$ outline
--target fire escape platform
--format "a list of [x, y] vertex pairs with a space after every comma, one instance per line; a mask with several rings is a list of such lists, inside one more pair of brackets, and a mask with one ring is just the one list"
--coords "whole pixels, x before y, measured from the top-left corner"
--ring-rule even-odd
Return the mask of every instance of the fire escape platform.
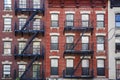
[[93, 27], [65, 27], [64, 30], [64, 32], [72, 32], [70, 31], [77, 32], [83, 32], [81, 31], [89, 32], [93, 31]]
[[94, 53], [94, 51], [92, 50], [65, 50], [64, 53], [66, 55], [93, 55]]
[[120, 0], [110, 0], [110, 6], [111, 8], [116, 7], [120, 7]]
[[88, 75], [76, 76], [65, 75], [64, 78], [71, 79], [92, 79], [93, 77], [94, 76]]

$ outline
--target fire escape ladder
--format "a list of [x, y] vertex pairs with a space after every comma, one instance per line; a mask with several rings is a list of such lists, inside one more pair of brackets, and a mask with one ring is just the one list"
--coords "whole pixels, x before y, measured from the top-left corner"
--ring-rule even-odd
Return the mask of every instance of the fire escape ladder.
[[27, 44], [21, 53], [22, 54], [24, 54], [25, 51], [33, 40], [37, 35], [38, 33], [37, 31], [31, 38], [28, 42]]
[[24, 77], [27, 71], [29, 70], [33, 63], [38, 57], [38, 55], [36, 55], [32, 60], [22, 75], [21, 74], [20, 80]]
[[33, 12], [33, 13], [24, 25], [21, 30], [24, 30], [25, 26], [26, 28], [30, 22], [38, 12], [39, 11], [37, 11]]
[[[81, 59], [76, 67], [73, 71], [71, 75], [72, 76], [73, 76], [75, 72], [81, 63], [85, 56], [84, 54], [82, 58], [83, 59]], [[75, 44], [73, 46], [72, 50], [73, 50], [80, 40], [86, 31], [85, 29], [82, 33], [82, 34]]]

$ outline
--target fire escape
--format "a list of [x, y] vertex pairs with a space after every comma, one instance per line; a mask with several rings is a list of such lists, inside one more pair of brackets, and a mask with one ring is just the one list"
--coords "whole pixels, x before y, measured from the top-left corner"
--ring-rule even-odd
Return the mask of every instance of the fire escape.
[[[70, 79], [74, 78], [78, 79], [77, 78], [87, 79], [94, 78], [93, 62], [94, 50], [94, 44], [92, 42], [86, 43], [88, 44], [81, 43], [81, 40], [85, 33], [87, 33], [91, 34], [92, 37], [94, 31], [93, 22], [93, 21], [88, 20], [88, 25], [86, 26], [85, 27], [83, 23], [82, 25], [82, 21], [78, 20], [74, 21], [73, 19], [73, 21], [67, 20], [69, 21], [65, 21], [64, 29], [63, 33], [65, 34], [66, 33], [77, 33], [81, 34], [79, 38], [76, 40], [75, 41], [75, 42], [70, 44], [68, 43], [65, 44], [65, 49], [63, 55], [66, 56], [76, 56], [76, 55], [81, 57], [82, 58], [78, 61], [77, 65], [73, 65], [75, 66], [71, 69], [72, 68], [67, 69], [66, 67], [64, 71], [63, 69], [63, 78], [70, 78]], [[89, 8], [105, 8], [106, 6], [106, 4], [107, 0], [59, 0], [53, 1], [55, 0], [49, 0], [48, 2], [48, 6], [51, 8], [84, 8], [82, 7]], [[88, 68], [80, 69], [81, 67], [82, 60], [84, 60], [86, 56], [89, 57], [90, 57], [90, 64], [91, 64], [93, 65]], [[76, 74], [78, 70], [81, 70], [81, 72], [78, 76], [78, 74]], [[84, 49], [84, 45], [86, 45], [85, 47]], [[79, 46], [79, 50], [78, 48]]]
[[[14, 56], [15, 60], [26, 60], [30, 61], [25, 70], [22, 74], [23, 75], [18, 76], [18, 71], [19, 73], [18, 69], [15, 70], [14, 75], [14, 80], [18, 79], [21, 80], [44, 80], [44, 70], [43, 66], [44, 62], [43, 64], [44, 56], [44, 47], [40, 42], [40, 46], [38, 47], [36, 47], [34, 48], [32, 43], [33, 43], [33, 41], [36, 37], [41, 36], [41, 37], [44, 36], [44, 25], [43, 21], [40, 20], [40, 25], [35, 24], [40, 27], [34, 28], [33, 26], [33, 22], [34, 22], [36, 18], [33, 18], [37, 15], [45, 16], [44, 15], [44, 0], [40, 0], [40, 4], [34, 4], [33, 6], [33, 0], [27, 0], [27, 2], [25, 3], [21, 3], [20, 0], [15, 0], [15, 15], [17, 16], [21, 14], [28, 15], [29, 17], [26, 22], [23, 22], [24, 25], [20, 28], [20, 26], [18, 22], [15, 23], [15, 25], [14, 32], [16, 37], [20, 36], [25, 37], [23, 36], [28, 36], [30, 37], [27, 42], [26, 44], [20, 52], [20, 48], [19, 45], [16, 45], [14, 49]], [[33, 78], [33, 76], [31, 76], [32, 72], [31, 71], [32, 66], [33, 68], [33, 63], [36, 61], [41, 61], [42, 65], [41, 70], [39, 72], [37, 71], [36, 70], [37, 76]], [[33, 47], [34, 49], [33, 51]], [[35, 6], [37, 7], [34, 7]]]

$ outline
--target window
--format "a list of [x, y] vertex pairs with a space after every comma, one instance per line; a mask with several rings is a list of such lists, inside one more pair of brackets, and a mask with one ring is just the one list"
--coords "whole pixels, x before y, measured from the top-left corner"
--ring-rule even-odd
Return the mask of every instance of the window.
[[115, 14], [115, 26], [119, 28], [120, 28], [120, 12], [119, 14]]
[[120, 43], [115, 43], [115, 48], [116, 46], [115, 50], [116, 48], [116, 52], [120, 52]]
[[4, 54], [11, 54], [11, 42], [4, 42]]
[[35, 19], [35, 21], [33, 23], [33, 30], [40, 30], [40, 19]]
[[33, 67], [33, 78], [36, 79], [34, 78], [39, 79], [40, 77], [40, 64], [34, 64]]
[[97, 36], [97, 50], [99, 51], [103, 51], [104, 49], [104, 45], [105, 47], [104, 42], [104, 36]]
[[82, 27], [88, 27], [89, 25], [89, 14], [82, 14]]
[[73, 27], [74, 23], [74, 14], [69, 14], [71, 13], [67, 14], [66, 15], [66, 27]]
[[40, 54], [40, 42], [33, 42], [33, 54]]
[[19, 21], [19, 29], [20, 31], [25, 24], [26, 22], [26, 19], [24, 18], [20, 18]]
[[3, 65], [3, 77], [6, 78], [10, 78], [10, 72], [11, 66], [9, 65]]
[[58, 27], [59, 26], [58, 23], [58, 14], [56, 13], [52, 14], [51, 15], [51, 27]]
[[58, 36], [51, 36], [51, 50], [58, 50]]
[[11, 18], [4, 18], [4, 31], [11, 31]]
[[82, 36], [82, 50], [89, 50], [89, 37], [87, 36]]
[[19, 54], [21, 54], [21, 53], [25, 47], [26, 46], [26, 42], [19, 42]]
[[66, 50], [72, 50], [74, 45], [74, 37], [72, 36], [66, 36]]
[[119, 80], [120, 78], [120, 60], [116, 60], [116, 80]]
[[83, 59], [82, 62], [82, 75], [89, 75], [89, 60], [87, 59]]
[[51, 75], [58, 75], [58, 59], [51, 59]]
[[11, 10], [11, 6], [12, 4], [11, 0], [4, 0], [4, 10]]
[[19, 0], [19, 8], [26, 8], [26, 0]]
[[39, 9], [40, 7], [40, 1], [42, 0], [33, 0], [33, 8], [35, 9]]
[[97, 14], [97, 27], [104, 27], [104, 14]]
[[22, 64], [20, 64], [19, 67], [19, 77], [21, 77], [24, 72], [26, 68], [26, 65]]
[[72, 75], [74, 69], [73, 66], [74, 66], [73, 63], [73, 59], [67, 59], [66, 62], [66, 75]]
[[105, 76], [105, 71], [104, 64], [104, 60], [100, 59], [102, 60], [97, 60], [97, 75], [100, 76]]

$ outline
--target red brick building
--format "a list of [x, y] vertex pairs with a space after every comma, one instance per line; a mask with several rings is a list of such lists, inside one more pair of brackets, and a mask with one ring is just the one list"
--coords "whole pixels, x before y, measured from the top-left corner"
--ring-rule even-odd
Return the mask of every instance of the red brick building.
[[68, 79], [66, 80], [73, 79], [108, 79], [108, 61], [107, 52], [108, 48], [107, 44], [108, 20], [108, 13], [107, 0], [5, 0], [0, 3], [1, 7], [0, 8], [1, 12], [0, 13], [1, 17], [0, 21], [1, 23], [0, 34], [0, 56], [0, 60], [1, 64], [0, 69], [1, 73], [0, 76], [1, 80], [38, 80], [49, 79], [47, 80]]

